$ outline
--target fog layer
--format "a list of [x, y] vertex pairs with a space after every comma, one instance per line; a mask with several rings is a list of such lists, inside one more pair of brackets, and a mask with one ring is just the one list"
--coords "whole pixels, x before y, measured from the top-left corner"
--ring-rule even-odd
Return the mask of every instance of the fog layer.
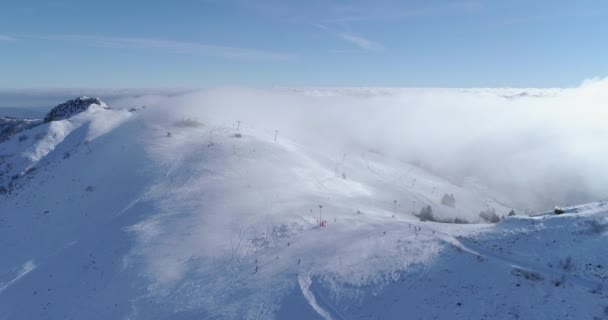
[[608, 170], [604, 162], [608, 157], [608, 78], [584, 81], [578, 88], [566, 89], [296, 89], [269, 89], [219, 88], [180, 94], [139, 95], [114, 98], [113, 107], [148, 106], [148, 115], [156, 121], [173, 121], [185, 118], [195, 118], [209, 125], [235, 125], [239, 120], [243, 131], [254, 128], [273, 134], [276, 129], [281, 136], [338, 156], [344, 154], [371, 150], [417, 164], [458, 184], [474, 181], [487, 187], [514, 206], [536, 209], [548, 209], [554, 206], [599, 200], [608, 198]]

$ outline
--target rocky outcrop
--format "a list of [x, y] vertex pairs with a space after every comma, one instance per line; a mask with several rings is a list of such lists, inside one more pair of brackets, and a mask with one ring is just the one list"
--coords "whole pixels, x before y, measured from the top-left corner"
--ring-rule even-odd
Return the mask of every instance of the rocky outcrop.
[[58, 105], [51, 110], [44, 118], [44, 123], [48, 122], [66, 119], [71, 117], [86, 110], [90, 107], [94, 105], [100, 107], [104, 109], [110, 109], [103, 101], [98, 98], [91, 98], [82, 96], [77, 98]]
[[36, 126], [42, 123], [42, 119], [20, 119], [9, 117], [0, 117], [0, 142], [6, 141], [12, 136], [22, 131], [27, 130]]

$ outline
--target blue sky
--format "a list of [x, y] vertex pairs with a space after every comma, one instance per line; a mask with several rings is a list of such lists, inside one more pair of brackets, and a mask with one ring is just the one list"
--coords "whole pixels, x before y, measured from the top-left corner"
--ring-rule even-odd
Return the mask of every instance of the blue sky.
[[313, 0], [305, 1], [259, 0], [104, 1], [68, 0], [43, 1], [3, 0], [0, 6], [0, 88], [201, 87], [224, 85], [269, 86], [513, 87], [558, 87], [575, 86], [587, 78], [608, 76], [608, 0], [532, 0], [494, 1], [490, 0], [364, 1]]

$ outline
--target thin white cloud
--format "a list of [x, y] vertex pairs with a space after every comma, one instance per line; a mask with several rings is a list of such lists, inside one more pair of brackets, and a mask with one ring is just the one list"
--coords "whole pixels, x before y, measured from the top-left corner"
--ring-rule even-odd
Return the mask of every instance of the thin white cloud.
[[383, 49], [383, 46], [375, 42], [360, 36], [355, 35], [348, 33], [338, 33], [337, 36], [363, 49], [368, 50], [379, 50]]
[[436, 2], [438, 1], [427, 1], [378, 0], [374, 1], [339, 1], [313, 0], [305, 1], [306, 5], [294, 5], [283, 0], [238, 0], [242, 6], [263, 15], [277, 18], [285, 21], [306, 23], [308, 24], [321, 23], [344, 27], [351, 24], [372, 23], [382, 21], [399, 21], [414, 17], [445, 15], [465, 15], [481, 13], [486, 5], [483, 0], [464, 0]]
[[383, 50], [384, 48], [383, 46], [373, 41], [363, 37], [346, 32], [337, 32], [333, 30], [325, 25], [316, 23], [317, 24], [311, 24], [315, 27], [332, 34], [362, 49], [369, 50], [375, 50], [373, 51]]
[[103, 47], [118, 48], [128, 48], [154, 50], [159, 50], [169, 52], [200, 55], [239, 60], [267, 60], [282, 61], [294, 59], [294, 55], [286, 53], [235, 47], [205, 44], [198, 43], [149, 38], [124, 37], [91, 36], [87, 35], [54, 35], [50, 36], [30, 36], [33, 38], [54, 41], [79, 42], [87, 45]]
[[8, 36], [4, 35], [0, 35], [0, 41], [11, 41], [15, 40], [15, 38]]

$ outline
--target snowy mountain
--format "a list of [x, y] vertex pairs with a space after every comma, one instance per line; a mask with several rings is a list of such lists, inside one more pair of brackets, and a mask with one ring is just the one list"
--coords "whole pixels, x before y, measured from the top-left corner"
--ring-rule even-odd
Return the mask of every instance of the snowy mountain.
[[[12, 193], [14, 189], [24, 186], [26, 181], [32, 178], [31, 174], [42, 167], [53, 165], [57, 158], [69, 158], [71, 150], [82, 144], [88, 146], [89, 140], [126, 120], [127, 111], [119, 111], [107, 115], [96, 114], [110, 109], [100, 99], [81, 97], [59, 105], [51, 110], [42, 120], [32, 119], [11, 119], [7, 122], [5, 140], [0, 146], [0, 194]], [[62, 153], [57, 153], [62, 149]]]
[[[608, 229], [608, 201], [565, 208], [563, 215], [550, 212], [531, 214], [472, 178], [459, 183], [424, 164], [407, 161], [395, 155], [354, 143], [343, 151], [308, 141], [285, 127], [238, 120], [237, 115], [223, 111], [232, 123], [213, 114], [199, 119], [198, 106], [178, 107], [178, 102], [149, 108], [111, 108], [96, 98], [80, 98], [54, 108], [42, 123], [12, 135], [0, 145], [0, 253], [0, 319], [521, 319], [608, 319], [608, 257], [605, 246]], [[496, 214], [499, 223], [487, 223], [480, 215]], [[514, 207], [517, 215], [508, 216]]]

